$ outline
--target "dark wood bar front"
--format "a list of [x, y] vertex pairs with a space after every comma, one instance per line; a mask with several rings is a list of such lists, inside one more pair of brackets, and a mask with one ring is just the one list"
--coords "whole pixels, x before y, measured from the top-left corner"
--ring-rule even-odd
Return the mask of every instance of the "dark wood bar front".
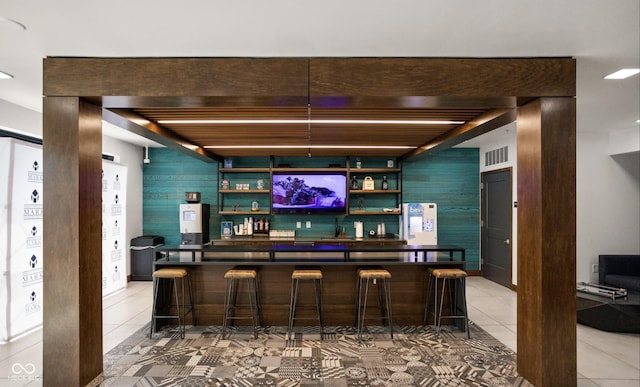
[[[367, 267], [381, 267], [392, 273], [391, 286], [392, 311], [395, 325], [422, 325], [428, 278], [428, 267], [464, 268], [464, 249], [455, 246], [393, 245], [340, 245], [304, 243], [300, 245], [263, 244], [259, 246], [246, 245], [242, 246], [166, 247], [159, 249], [167, 256], [154, 262], [156, 269], [164, 267], [182, 267], [188, 269], [192, 278], [197, 320], [197, 325], [222, 325], [225, 286], [223, 277], [226, 271], [233, 268], [250, 267], [258, 270], [260, 282], [260, 296], [265, 326], [286, 326], [288, 322], [291, 276], [293, 270], [297, 268], [320, 268], [323, 274], [324, 323], [328, 326], [349, 326], [353, 325], [357, 269]], [[299, 299], [299, 305], [311, 305], [313, 301], [313, 290], [302, 288]], [[162, 305], [166, 300], [159, 299], [157, 304]], [[371, 313], [376, 313], [376, 309], [371, 309]]]

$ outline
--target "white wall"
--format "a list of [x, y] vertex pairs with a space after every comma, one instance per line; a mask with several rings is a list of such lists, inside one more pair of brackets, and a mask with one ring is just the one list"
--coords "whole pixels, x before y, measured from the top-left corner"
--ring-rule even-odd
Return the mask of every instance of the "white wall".
[[608, 144], [609, 135], [607, 133], [579, 132], [577, 138], [577, 281], [597, 282], [597, 274], [591, 272], [591, 265], [598, 263], [598, 254], [640, 254], [640, 186], [639, 182], [640, 168], [640, 152], [610, 156]]
[[126, 232], [127, 252], [127, 274], [131, 275], [130, 250], [129, 245], [132, 238], [142, 235], [143, 213], [143, 197], [142, 193], [143, 177], [143, 167], [144, 148], [127, 143], [107, 136], [103, 136], [103, 153], [116, 156], [115, 162], [128, 166], [127, 195], [127, 206], [126, 210], [127, 216]]
[[42, 138], [42, 116], [39, 112], [22, 107], [0, 99], [0, 129], [8, 130], [38, 138]]
[[[479, 147], [480, 159], [480, 173], [502, 169], [511, 168], [512, 172], [512, 201], [517, 201], [517, 149], [516, 126], [514, 122], [480, 137], [473, 142]], [[517, 208], [512, 208], [512, 235], [511, 239], [512, 259], [512, 284], [517, 286], [517, 264], [518, 260], [517, 251]], [[487, 166], [485, 166], [485, 153], [505, 146], [508, 146], [508, 161]]]
[[608, 154], [615, 155], [640, 152], [640, 125], [636, 127], [613, 132], [609, 134]]
[[[127, 247], [127, 274], [130, 274], [130, 251], [129, 246], [130, 240], [134, 237], [142, 235], [142, 171], [144, 148], [127, 143], [107, 136], [103, 136], [103, 153], [116, 156], [115, 162], [128, 166], [127, 199], [127, 223], [126, 227]], [[24, 108], [0, 99], [0, 128], [42, 139], [42, 113]]]
[[[576, 202], [577, 223], [576, 252], [576, 281], [598, 282], [597, 273], [592, 273], [592, 265], [598, 263], [598, 254], [640, 254], [640, 152], [635, 151], [611, 156], [612, 148], [620, 149], [619, 136], [606, 133], [578, 131], [577, 135], [576, 178], [577, 193]], [[516, 124], [513, 123], [468, 142], [480, 148], [480, 172], [512, 167], [513, 177], [513, 200], [517, 202]], [[484, 167], [484, 152], [502, 147], [509, 146], [509, 162]], [[513, 208], [513, 230], [514, 242], [512, 246], [513, 272], [513, 284], [517, 286], [517, 208]], [[627, 144], [624, 149], [638, 149], [637, 140], [632, 140], [632, 144]], [[634, 139], [637, 128], [621, 134], [633, 134], [629, 138]], [[460, 146], [470, 146], [467, 142]]]

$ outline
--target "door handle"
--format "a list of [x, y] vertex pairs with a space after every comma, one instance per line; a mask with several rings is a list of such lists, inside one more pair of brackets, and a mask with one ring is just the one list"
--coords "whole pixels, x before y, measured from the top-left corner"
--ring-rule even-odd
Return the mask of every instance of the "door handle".
[[510, 239], [507, 239], [502, 242], [506, 245], [510, 245]]

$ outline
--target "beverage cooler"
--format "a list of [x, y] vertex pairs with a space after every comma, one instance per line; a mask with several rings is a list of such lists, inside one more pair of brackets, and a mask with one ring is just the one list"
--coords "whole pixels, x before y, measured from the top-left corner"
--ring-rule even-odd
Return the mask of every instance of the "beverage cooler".
[[[401, 239], [406, 240], [409, 245], [438, 245], [437, 230], [437, 204], [433, 203], [403, 203], [402, 208], [402, 214], [400, 217], [400, 225]], [[427, 257], [432, 257], [436, 253], [428, 253]]]

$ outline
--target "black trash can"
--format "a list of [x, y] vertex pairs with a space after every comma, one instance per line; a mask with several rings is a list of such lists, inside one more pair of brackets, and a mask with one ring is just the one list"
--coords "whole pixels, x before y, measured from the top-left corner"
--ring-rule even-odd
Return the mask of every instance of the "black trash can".
[[152, 281], [153, 265], [153, 261], [160, 257], [160, 252], [156, 252], [156, 248], [164, 244], [164, 239], [162, 236], [152, 235], [146, 235], [133, 238], [130, 245], [131, 261], [131, 281]]

